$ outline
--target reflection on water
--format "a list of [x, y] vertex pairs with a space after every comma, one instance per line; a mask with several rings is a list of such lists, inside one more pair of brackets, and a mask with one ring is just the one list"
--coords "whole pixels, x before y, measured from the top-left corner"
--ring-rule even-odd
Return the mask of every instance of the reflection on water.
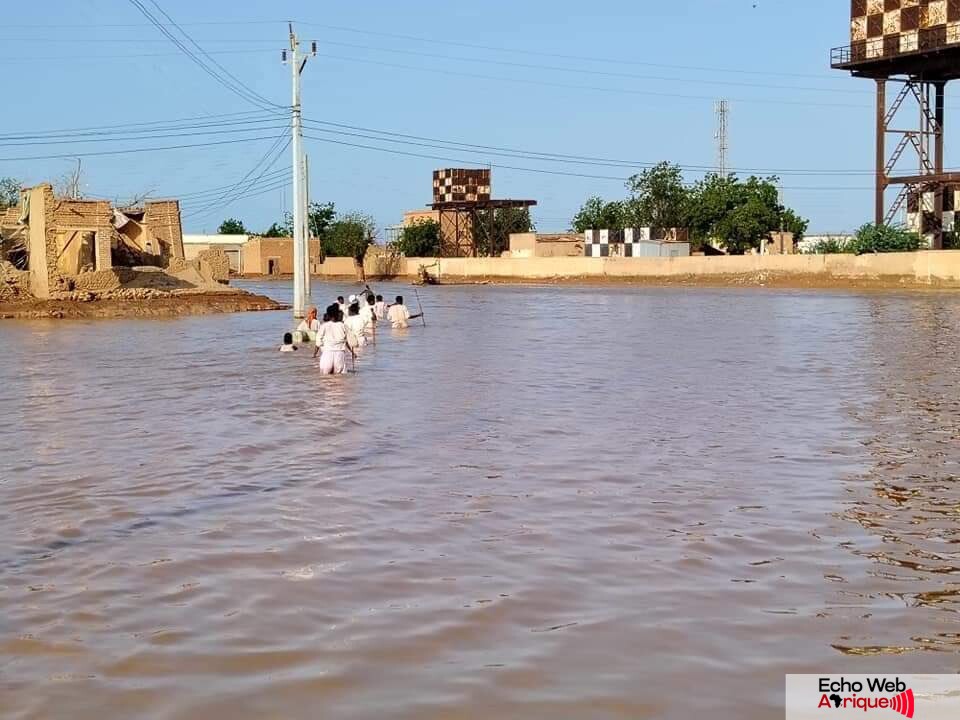
[[[919, 651], [957, 652], [960, 646], [957, 624], [960, 605], [960, 451], [960, 397], [958, 393], [960, 332], [957, 309], [951, 300], [933, 299], [922, 302], [893, 304], [876, 298], [870, 306], [871, 383], [883, 391], [857, 415], [870, 428], [870, 437], [863, 443], [872, 461], [851, 491], [853, 499], [841, 516], [865, 528], [869, 539], [851, 549], [871, 561], [862, 576], [850, 582], [849, 599], [873, 610], [854, 634], [843, 637], [836, 647], [850, 654], [912, 653]], [[902, 607], [912, 608], [911, 616], [924, 622], [901, 623]]]
[[[308, 352], [276, 353], [286, 316], [270, 313], [159, 321], [24, 322], [0, 324], [0, 459], [0, 688], [5, 718], [369, 718], [660, 718], [780, 716], [784, 672], [956, 672], [960, 667], [958, 520], [960, 516], [960, 298], [948, 295], [868, 295], [683, 289], [447, 287], [422, 290], [428, 325], [380, 335], [353, 375], [321, 378]], [[331, 297], [350, 288], [319, 286], [316, 294]], [[259, 288], [283, 300], [284, 285]]]

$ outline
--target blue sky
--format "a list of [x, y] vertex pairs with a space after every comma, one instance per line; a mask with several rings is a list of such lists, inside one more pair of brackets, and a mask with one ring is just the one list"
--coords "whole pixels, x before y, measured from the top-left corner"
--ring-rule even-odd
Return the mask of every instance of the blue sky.
[[[495, 196], [538, 199], [535, 218], [541, 231], [563, 229], [586, 196], [623, 197], [630, 164], [670, 160], [695, 169], [716, 164], [714, 100], [730, 99], [730, 166], [781, 173], [787, 203], [811, 220], [811, 233], [850, 230], [871, 218], [873, 84], [829, 69], [829, 49], [847, 42], [849, 3], [844, 0], [627, 0], [443, 3], [409, 0], [402, 2], [251, 2], [156, 0], [210, 56], [258, 94], [280, 105], [290, 103], [289, 70], [279, 62], [291, 18], [303, 41], [317, 40], [320, 56], [309, 62], [304, 81], [304, 115], [315, 123], [332, 123], [426, 138], [415, 140], [317, 124], [307, 134], [317, 138], [492, 165]], [[82, 157], [86, 193], [119, 199], [140, 193], [184, 197], [184, 231], [214, 231], [222, 218], [233, 215], [259, 231], [282, 214], [282, 168], [290, 166], [288, 152], [242, 197], [229, 204], [229, 189], [255, 167], [248, 180], [256, 180], [284, 121], [216, 83], [148, 22], [128, 0], [52, 0], [46, 3], [9, 3], [0, 32], [0, 61], [6, 78], [5, 107], [0, 114], [0, 134], [9, 135], [236, 114], [199, 123], [208, 127], [161, 131], [162, 125], [138, 126], [142, 136], [120, 141], [113, 135], [88, 136], [99, 142], [2, 140], [0, 172], [33, 183], [65, 174], [76, 154], [243, 139], [239, 142], [171, 150]], [[373, 215], [381, 227], [399, 222], [404, 211], [430, 202], [432, 169], [463, 164], [308, 139], [312, 198]], [[620, 164], [579, 164], [430, 147], [436, 139], [518, 150], [628, 161]], [[15, 159], [45, 155], [69, 157], [31, 160]]]

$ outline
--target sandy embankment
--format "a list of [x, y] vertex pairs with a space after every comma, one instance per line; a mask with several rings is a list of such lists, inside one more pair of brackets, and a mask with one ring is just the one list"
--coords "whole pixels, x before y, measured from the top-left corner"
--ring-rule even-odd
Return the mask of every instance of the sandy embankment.
[[65, 319], [88, 318], [137, 318], [170, 317], [239, 312], [281, 310], [289, 308], [267, 297], [237, 290], [233, 292], [196, 292], [132, 299], [111, 298], [87, 300], [39, 300], [32, 298], [0, 301], [0, 319], [33, 319], [46, 318]]
[[69, 286], [53, 293], [50, 299], [39, 299], [29, 294], [27, 274], [5, 268], [0, 286], [0, 319], [49, 318], [108, 318], [171, 317], [236, 312], [282, 310], [289, 307], [266, 297], [228, 286], [213, 280], [196, 266], [185, 264], [174, 271], [162, 271], [157, 268], [129, 268], [83, 273], [71, 279]]

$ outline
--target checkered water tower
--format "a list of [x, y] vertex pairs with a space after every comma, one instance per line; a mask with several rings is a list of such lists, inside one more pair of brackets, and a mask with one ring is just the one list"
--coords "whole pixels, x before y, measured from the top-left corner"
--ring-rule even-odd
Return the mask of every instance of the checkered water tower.
[[[927, 213], [913, 209], [909, 212], [919, 220], [919, 231], [929, 238], [932, 249], [942, 249], [945, 229], [943, 219], [950, 221], [951, 187], [960, 184], [960, 172], [945, 172], [945, 90], [947, 83], [960, 78], [960, 0], [851, 0], [850, 45], [831, 49], [831, 67], [851, 73], [854, 77], [872, 80], [876, 83], [875, 214], [876, 224], [894, 224], [905, 204], [919, 205], [932, 198], [933, 209]], [[886, 196], [889, 188], [898, 188], [895, 198]]]
[[899, 55], [934, 49], [953, 44], [960, 44], [960, 3], [955, 0], [853, 0], [851, 10], [851, 54], [854, 61], [894, 57]]
[[479, 202], [491, 200], [491, 169], [463, 169], [449, 168], [433, 171], [433, 203], [470, 202]]

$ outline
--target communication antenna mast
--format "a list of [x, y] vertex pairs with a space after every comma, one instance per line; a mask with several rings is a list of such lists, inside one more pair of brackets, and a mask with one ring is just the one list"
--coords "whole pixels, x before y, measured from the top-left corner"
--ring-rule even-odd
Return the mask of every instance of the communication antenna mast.
[[717, 129], [715, 135], [715, 139], [717, 143], [717, 172], [722, 177], [728, 176], [728, 163], [729, 141], [728, 131], [729, 109], [729, 101], [725, 100], [718, 100], [715, 105], [715, 110], [717, 117]]

